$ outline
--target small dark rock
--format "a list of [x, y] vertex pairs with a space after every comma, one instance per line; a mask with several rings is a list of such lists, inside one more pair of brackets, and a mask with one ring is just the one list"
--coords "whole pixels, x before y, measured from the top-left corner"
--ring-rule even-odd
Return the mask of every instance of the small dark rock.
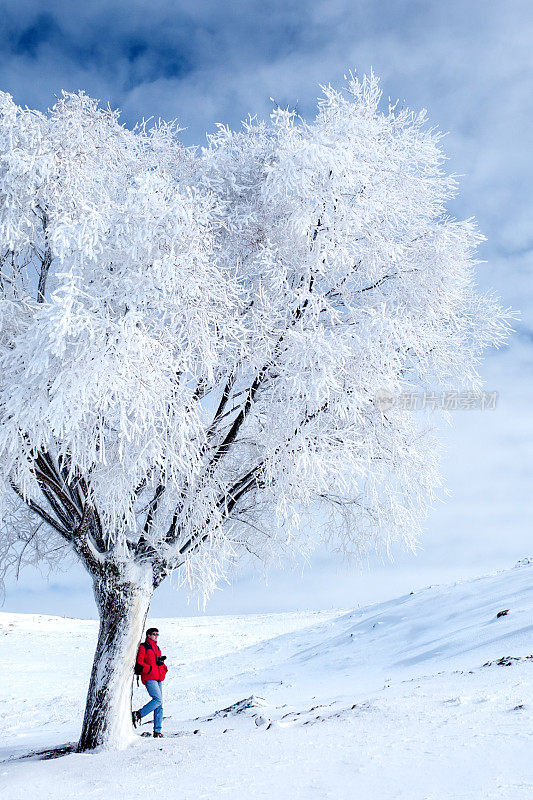
[[507, 615], [509, 613], [509, 609], [505, 609], [507, 610], [503, 610], [497, 613], [496, 618], [500, 618]]
[[[505, 656], [495, 661], [490, 661], [483, 664], [483, 667], [488, 667], [493, 665], [504, 666], [511, 666], [514, 664], [523, 660], [521, 657]], [[526, 657], [527, 659], [531, 657]]]

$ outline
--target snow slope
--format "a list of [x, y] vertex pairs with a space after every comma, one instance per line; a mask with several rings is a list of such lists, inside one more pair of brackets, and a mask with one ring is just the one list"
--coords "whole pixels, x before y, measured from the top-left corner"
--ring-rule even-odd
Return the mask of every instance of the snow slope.
[[[9, 798], [84, 798], [145, 798], [146, 780], [168, 798], [334, 798], [430, 800], [503, 800], [533, 797], [531, 672], [533, 667], [533, 562], [510, 570], [444, 587], [434, 587], [356, 611], [155, 620], [171, 668], [165, 686], [165, 732], [177, 734], [160, 741], [140, 737], [135, 745], [123, 753], [73, 754], [52, 760], [23, 759], [29, 752], [75, 741], [78, 732], [96, 632], [95, 622], [6, 613], [0, 615], [0, 712], [2, 720], [0, 743], [0, 783]], [[245, 708], [216, 714], [237, 701], [252, 697]], [[144, 689], [135, 690], [134, 706], [144, 703]]]

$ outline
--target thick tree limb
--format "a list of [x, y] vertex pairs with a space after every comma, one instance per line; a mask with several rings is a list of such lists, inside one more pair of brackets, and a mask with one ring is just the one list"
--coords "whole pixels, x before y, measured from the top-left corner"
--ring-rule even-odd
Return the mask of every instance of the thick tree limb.
[[[61, 504], [63, 513], [70, 519], [73, 524], [79, 521], [82, 516], [76, 507], [72, 502], [68, 496], [57, 483], [53, 478], [39, 469], [34, 469], [33, 471], [41, 489], [45, 488], [55, 496], [55, 501]], [[42, 464], [41, 459], [36, 459], [36, 463]]]
[[75, 549], [78, 554], [92, 574], [100, 574], [105, 571], [112, 573], [117, 571], [112, 559], [105, 559], [98, 550], [91, 535], [91, 530], [93, 510], [91, 504], [87, 502], [80, 522], [78, 526], [73, 532], [72, 541]]
[[[53, 458], [48, 452], [40, 451], [35, 458], [33, 472], [41, 491], [64, 529], [70, 533], [77, 530], [87, 510], [90, 506], [88, 499], [84, 502], [83, 495], [88, 498], [88, 488], [85, 480], [81, 477], [77, 479], [80, 489], [72, 486], [68, 479], [68, 469], [66, 464], [56, 467]], [[102, 534], [102, 529], [99, 517], [96, 511], [91, 508], [88, 525], [84, 535], [87, 540], [87, 547], [94, 553], [103, 554], [106, 549]], [[73, 534], [68, 540], [74, 544]]]
[[164, 493], [165, 489], [165, 485], [161, 483], [156, 488], [154, 496], [148, 505], [148, 509], [146, 518], [143, 530], [145, 535], [149, 534], [158, 506], [160, 497]]

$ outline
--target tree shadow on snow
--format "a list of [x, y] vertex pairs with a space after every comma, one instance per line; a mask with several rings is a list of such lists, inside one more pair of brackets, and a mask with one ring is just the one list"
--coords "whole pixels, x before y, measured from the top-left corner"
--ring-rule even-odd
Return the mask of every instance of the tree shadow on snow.
[[55, 747], [41, 750], [34, 750], [19, 756], [12, 756], [1, 761], [0, 763], [9, 763], [26, 760], [49, 760], [62, 757], [70, 754], [76, 752], [77, 743], [66, 743]]

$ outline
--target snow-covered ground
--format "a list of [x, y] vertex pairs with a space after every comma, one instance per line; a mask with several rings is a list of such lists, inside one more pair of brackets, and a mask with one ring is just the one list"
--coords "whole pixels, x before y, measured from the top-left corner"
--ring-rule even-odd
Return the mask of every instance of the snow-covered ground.
[[[53, 798], [145, 798], [148, 793], [179, 799], [224, 798], [356, 798], [360, 800], [493, 800], [529, 800], [533, 795], [532, 671], [533, 667], [533, 561], [490, 576], [442, 587], [432, 587], [386, 602], [351, 611], [149, 620], [160, 627], [161, 646], [171, 667], [165, 685], [165, 733], [176, 735], [160, 740], [139, 737], [130, 748], [120, 753], [72, 754], [52, 760], [24, 759], [26, 753], [74, 741], [78, 735], [96, 632], [96, 622], [9, 613], [0, 613], [0, 785], [6, 798]], [[250, 707], [238, 712], [214, 713], [253, 695]], [[145, 701], [145, 690], [135, 689], [135, 707]]]

